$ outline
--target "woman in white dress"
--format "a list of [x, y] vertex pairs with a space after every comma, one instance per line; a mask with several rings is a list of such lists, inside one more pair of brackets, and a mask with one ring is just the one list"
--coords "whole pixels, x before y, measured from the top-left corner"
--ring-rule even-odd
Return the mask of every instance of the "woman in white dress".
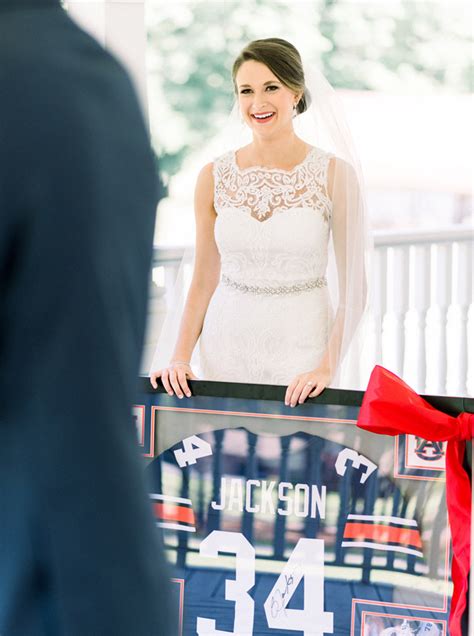
[[[199, 339], [201, 378], [210, 380], [287, 385], [285, 403], [293, 406], [319, 394], [331, 381], [342, 357], [346, 339], [351, 337], [365, 305], [364, 285], [357, 285], [357, 294], [347, 292], [356, 273], [363, 281], [365, 274], [363, 258], [355, 258], [355, 253], [363, 251], [360, 187], [354, 168], [346, 161], [323, 149], [307, 143], [295, 133], [294, 120], [307, 110], [310, 100], [299, 53], [289, 42], [275, 38], [251, 42], [234, 62], [233, 77], [241, 117], [252, 133], [252, 142], [236, 151], [227, 152], [201, 169], [195, 190], [196, 250], [194, 271], [173, 356], [166, 367], [151, 372], [150, 379], [155, 389], [160, 376], [167, 393], [181, 397], [191, 395], [187, 379], [195, 377], [190, 365], [191, 357]], [[330, 242], [333, 247], [337, 272], [337, 299], [334, 312], [329, 298], [327, 273]]]

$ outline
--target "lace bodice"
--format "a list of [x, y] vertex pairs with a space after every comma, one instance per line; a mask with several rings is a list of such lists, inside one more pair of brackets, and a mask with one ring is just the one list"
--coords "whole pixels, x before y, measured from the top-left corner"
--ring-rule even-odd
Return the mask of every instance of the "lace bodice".
[[271, 169], [261, 167], [239, 168], [236, 162], [234, 152], [228, 152], [214, 162], [214, 203], [217, 214], [215, 229], [216, 242], [221, 256], [221, 269], [223, 277], [249, 285], [297, 285], [324, 277], [327, 263], [327, 251], [332, 205], [327, 193], [327, 173], [330, 154], [313, 146], [303, 161], [291, 170]]
[[214, 204], [217, 214], [215, 225], [215, 238], [221, 258], [221, 279], [207, 310], [200, 341], [200, 357], [202, 377], [214, 380], [279, 384], [288, 384], [296, 374], [314, 368], [327, 347], [329, 306], [327, 285], [325, 280], [332, 205], [327, 193], [327, 173], [330, 154], [313, 147], [304, 160], [292, 170], [268, 169], [261, 167], [239, 168], [231, 151], [214, 161]]
[[221, 279], [207, 310], [200, 341], [200, 358], [203, 377], [216, 380], [281, 384], [287, 384], [297, 374], [315, 367], [327, 347], [329, 310], [326, 276], [332, 205], [327, 193], [327, 174], [330, 154], [313, 147], [304, 160], [290, 171], [259, 167], [239, 169], [233, 151], [221, 156], [214, 163], [214, 204], [217, 214], [215, 225], [215, 238], [221, 258]]
[[215, 208], [218, 213], [225, 208], [240, 208], [262, 223], [274, 215], [294, 208], [312, 208], [318, 211], [327, 222], [331, 213], [331, 202], [327, 193], [327, 172], [330, 155], [312, 146], [305, 159], [290, 171], [277, 168], [251, 167], [243, 169], [238, 167], [234, 151], [229, 152], [219, 158], [214, 165], [215, 191]]

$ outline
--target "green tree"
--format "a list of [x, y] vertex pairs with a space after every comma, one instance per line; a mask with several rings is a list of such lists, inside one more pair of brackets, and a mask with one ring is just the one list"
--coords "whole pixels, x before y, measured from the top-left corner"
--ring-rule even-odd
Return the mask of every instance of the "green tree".
[[152, 128], [160, 157], [160, 169], [166, 181], [178, 172], [186, 155], [204, 144], [215, 134], [219, 115], [229, 112], [233, 99], [230, 70], [234, 58], [245, 44], [255, 38], [275, 36], [289, 39], [320, 67], [331, 84], [337, 88], [395, 92], [420, 91], [448, 91], [465, 92], [472, 88], [471, 40], [468, 3], [402, 0], [389, 3], [334, 0], [294, 1], [256, 0], [193, 0], [177, 3], [163, 3], [159, 0], [148, 5], [149, 49], [152, 58], [149, 76]]
[[470, 3], [402, 0], [398, 3], [364, 2], [357, 3], [321, 0], [319, 29], [333, 46], [321, 54], [324, 71], [334, 87], [388, 91], [409, 90], [466, 92], [472, 89], [472, 68], [470, 51], [472, 44], [472, 10]]

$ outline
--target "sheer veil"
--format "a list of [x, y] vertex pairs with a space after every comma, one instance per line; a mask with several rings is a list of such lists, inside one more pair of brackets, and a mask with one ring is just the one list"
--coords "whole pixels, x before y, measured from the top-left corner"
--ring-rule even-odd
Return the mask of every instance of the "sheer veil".
[[[310, 145], [327, 152], [330, 156], [326, 194], [332, 199], [332, 210], [329, 252], [326, 275], [330, 300], [327, 321], [328, 344], [327, 355], [332, 377], [331, 387], [364, 388], [372, 362], [367, 335], [369, 328], [369, 315], [367, 310], [369, 295], [368, 285], [371, 248], [367, 220], [364, 181], [356, 150], [347, 124], [341, 100], [320, 71], [303, 60], [309, 106], [306, 111], [294, 117], [294, 128], [297, 135]], [[188, 250], [181, 267], [151, 367], [151, 372], [168, 365], [178, 333], [179, 320], [186, 294], [184, 270], [193, 257]], [[201, 165], [208, 163], [225, 152], [237, 149], [251, 142], [251, 132], [240, 119], [237, 102], [221, 131], [201, 153]], [[192, 363], [199, 378], [198, 345]]]

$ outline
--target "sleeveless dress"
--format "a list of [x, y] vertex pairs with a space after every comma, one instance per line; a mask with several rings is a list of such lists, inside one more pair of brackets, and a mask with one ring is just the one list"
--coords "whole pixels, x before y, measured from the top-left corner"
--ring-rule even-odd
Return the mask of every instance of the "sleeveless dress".
[[214, 162], [214, 204], [216, 212], [215, 237], [221, 260], [221, 278], [209, 304], [199, 342], [201, 377], [208, 380], [286, 385], [298, 374], [314, 369], [320, 360], [327, 344], [331, 315], [325, 274], [327, 265], [332, 204], [327, 192], [327, 178], [329, 159], [334, 155], [313, 146], [304, 160], [290, 171], [259, 167], [239, 168], [233, 150], [221, 156]]

